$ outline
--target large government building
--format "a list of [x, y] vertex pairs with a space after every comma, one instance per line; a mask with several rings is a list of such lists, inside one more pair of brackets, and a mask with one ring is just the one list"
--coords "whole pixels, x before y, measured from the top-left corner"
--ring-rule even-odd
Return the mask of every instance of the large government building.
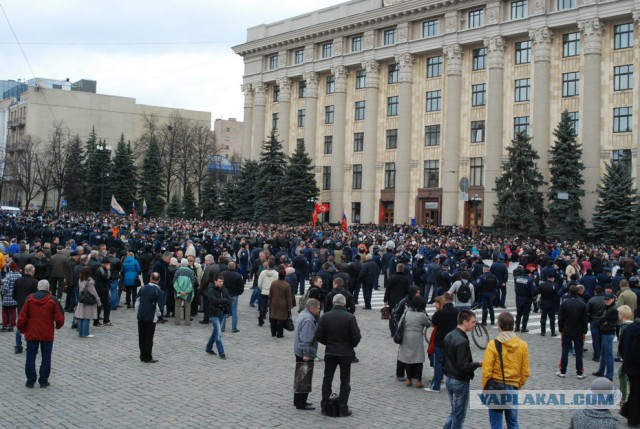
[[596, 187], [608, 161], [625, 163], [637, 180], [639, 134], [638, 125], [638, 79], [634, 69], [640, 65], [636, 28], [640, 15], [640, 0], [355, 0], [281, 21], [248, 29], [247, 42], [233, 48], [244, 60], [245, 130], [243, 156], [256, 159], [269, 132], [276, 129], [288, 152], [303, 142], [315, 162], [322, 203], [330, 203], [329, 221], [336, 222], [345, 211], [353, 222], [462, 224], [466, 226], [491, 225], [496, 209], [495, 181], [511, 140], [518, 131], [527, 132], [540, 156], [539, 166], [548, 181], [548, 151], [554, 141], [553, 132], [565, 108], [570, 114], [583, 147], [586, 183], [582, 217], [590, 221], [597, 198]]

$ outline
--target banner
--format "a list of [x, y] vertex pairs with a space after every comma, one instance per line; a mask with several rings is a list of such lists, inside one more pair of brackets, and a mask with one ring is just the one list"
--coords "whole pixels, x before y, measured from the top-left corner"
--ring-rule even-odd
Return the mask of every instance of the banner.
[[111, 210], [112, 212], [121, 216], [125, 216], [126, 213], [125, 212], [122, 208], [117, 202], [114, 196], [112, 194], [111, 205]]
[[349, 234], [346, 211], [345, 213], [344, 211], [343, 214], [341, 225], [341, 230], [347, 235]]
[[316, 203], [315, 206], [315, 211], [319, 213], [325, 213], [329, 212], [330, 207], [329, 203], [319, 204]]

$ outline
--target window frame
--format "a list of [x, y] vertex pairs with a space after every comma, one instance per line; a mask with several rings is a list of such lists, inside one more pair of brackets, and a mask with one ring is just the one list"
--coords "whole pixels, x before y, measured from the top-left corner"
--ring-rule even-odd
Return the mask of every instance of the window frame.
[[478, 120], [476, 121], [471, 121], [470, 128], [471, 136], [470, 141], [475, 144], [478, 143], [485, 143], [486, 133], [486, 124], [485, 120]]
[[352, 189], [357, 190], [362, 189], [362, 164], [353, 164], [352, 167]]
[[477, 8], [475, 9], [469, 10], [467, 15], [468, 19], [468, 24], [467, 28], [471, 29], [474, 28], [479, 28], [484, 26], [484, 8]]
[[573, 112], [568, 112], [572, 126], [573, 129], [577, 137], [579, 134], [579, 111], [571, 111]]
[[388, 46], [395, 45], [396, 43], [396, 30], [398, 30], [394, 27], [392, 28], [388, 28], [383, 30], [383, 46]]
[[632, 153], [631, 149], [613, 149], [611, 155], [611, 164], [621, 164], [626, 171], [631, 175], [632, 171]]
[[271, 129], [272, 131], [277, 130], [278, 130], [279, 122], [279, 112], [274, 112], [276, 113], [272, 113], [272, 124]]
[[436, 55], [438, 56], [428, 57], [427, 60], [427, 79], [432, 78], [441, 77], [443, 69], [443, 55]]
[[355, 132], [353, 138], [354, 145], [353, 146], [353, 152], [363, 152], [364, 146], [364, 132]]
[[323, 141], [323, 154], [325, 155], [329, 155], [333, 153], [333, 136], [331, 135], [325, 135]]
[[514, 102], [530, 102], [530, 89], [531, 87], [530, 82], [530, 78], [524, 78], [520, 79], [515, 79], [514, 84]]
[[399, 96], [389, 96], [391, 97], [387, 97], [387, 117], [391, 117], [396, 116], [398, 115], [399, 101]]
[[387, 84], [395, 84], [399, 83], [399, 77], [400, 67], [399, 63], [389, 64], [388, 69], [387, 80]]
[[527, 0], [515, 0], [511, 1], [510, 8], [510, 12], [511, 20], [517, 20], [527, 18], [528, 14], [528, 4]]
[[[437, 18], [433, 19], [426, 20], [422, 22], [422, 38], [427, 38], [434, 37], [439, 35], [439, 20]], [[436, 31], [431, 31], [434, 30]]]
[[304, 62], [304, 49], [296, 49], [294, 52], [294, 64], [298, 65], [299, 64], [303, 64]]
[[351, 52], [359, 52], [363, 51], [363, 35], [356, 35], [351, 37]]
[[556, 10], [558, 11], [574, 9], [576, 7], [575, 0], [557, 0], [556, 3]]
[[300, 127], [305, 127], [306, 115], [306, 109], [298, 109], [297, 116], [297, 126]]
[[520, 132], [524, 131], [525, 134], [528, 138], [530, 135], [530, 116], [522, 116], [520, 117], [514, 117], [514, 138]]
[[332, 58], [332, 47], [333, 43], [331, 42], [326, 42], [321, 45], [321, 58], [323, 59]]
[[471, 105], [472, 107], [485, 106], [486, 104], [486, 83], [476, 84], [472, 85], [472, 90]]
[[395, 162], [385, 162], [384, 179], [384, 189], [395, 189], [396, 170], [395, 166]]
[[[515, 64], [517, 65], [526, 64], [530, 64], [531, 60], [531, 40], [527, 40], [525, 41], [515, 42]], [[525, 46], [524, 48], [521, 46]]]
[[469, 182], [470, 186], [475, 187], [479, 187], [484, 186], [484, 157], [470, 157], [470, 178]]
[[278, 68], [279, 58], [278, 54], [274, 54], [269, 56], [269, 70], [275, 70]]
[[[425, 128], [424, 146], [429, 147], [440, 146], [441, 132], [441, 124], [432, 124], [430, 125], [426, 125]], [[432, 142], [435, 140], [435, 143]]]
[[[625, 23], [619, 24], [614, 25], [614, 50], [633, 48], [634, 30], [634, 23], [633, 22], [629, 23]], [[623, 31], [619, 31], [623, 27], [627, 27]]]
[[335, 93], [335, 75], [329, 75], [327, 76], [326, 77], [325, 84], [326, 94], [331, 94]]
[[305, 98], [306, 96], [306, 92], [307, 88], [306, 84], [306, 80], [302, 80], [298, 82], [298, 98], [301, 99]]
[[[632, 132], [633, 128], [633, 106], [622, 106], [620, 107], [615, 107], [613, 110], [613, 133], [621, 133]], [[626, 128], [622, 129], [622, 124], [626, 124]]]
[[360, 100], [355, 102], [355, 109], [354, 120], [356, 121], [360, 121], [365, 119], [366, 100]]
[[386, 150], [390, 150], [397, 149], [398, 135], [398, 129], [387, 129], [385, 135], [386, 133], [385, 140], [385, 146]]
[[563, 58], [567, 58], [581, 55], [580, 54], [580, 43], [581, 41], [580, 32], [573, 32], [569, 33], [564, 33], [562, 36], [562, 43], [563, 47], [562, 50], [563, 54]]
[[472, 71], [485, 70], [486, 66], [487, 52], [486, 47], [477, 48], [472, 50]]
[[[626, 65], [614, 66], [614, 91], [624, 91], [633, 89], [634, 68], [633, 64], [628, 64]], [[628, 69], [625, 71], [621, 70], [624, 68]], [[626, 86], [621, 84], [626, 82]]]
[[562, 98], [578, 96], [580, 95], [580, 72], [578, 71], [572, 72], [562, 73]]
[[423, 189], [432, 189], [440, 187], [439, 179], [440, 171], [440, 166], [439, 159], [435, 160], [424, 160], [423, 179]]
[[273, 85], [273, 102], [275, 103], [280, 101], [280, 86], [276, 84], [277, 85]]
[[362, 89], [366, 88], [366, 79], [367, 75], [365, 69], [359, 69], [361, 70], [357, 70], [355, 78], [355, 89]]
[[331, 166], [323, 166], [322, 180], [323, 190], [331, 190]]
[[431, 91], [426, 91], [426, 112], [432, 112], [441, 111], [442, 105], [442, 90], [435, 90]]
[[325, 108], [325, 124], [333, 124], [335, 119], [334, 114], [335, 116], [335, 105], [326, 105]]

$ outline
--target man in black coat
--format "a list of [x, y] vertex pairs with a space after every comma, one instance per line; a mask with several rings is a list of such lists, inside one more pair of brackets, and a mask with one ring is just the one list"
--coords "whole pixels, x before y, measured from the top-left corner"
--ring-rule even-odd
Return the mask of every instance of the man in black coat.
[[350, 391], [350, 373], [354, 352], [361, 339], [361, 334], [355, 316], [349, 313], [345, 307], [346, 299], [342, 294], [338, 294], [333, 297], [333, 310], [324, 314], [318, 323], [316, 334], [317, 341], [326, 346], [324, 359], [325, 363], [325, 369], [322, 390], [322, 413], [326, 415], [326, 411], [332, 391], [332, 383], [336, 368], [340, 365], [340, 392], [339, 401], [339, 417], [346, 417], [352, 414], [348, 407], [348, 402]]
[[577, 376], [580, 380], [585, 377], [583, 367], [583, 335], [587, 334], [588, 318], [588, 314], [586, 305], [583, 300], [578, 297], [578, 289], [577, 285], [571, 285], [569, 289], [570, 297], [561, 303], [558, 318], [559, 331], [562, 335], [562, 345], [561, 366], [560, 370], [555, 374], [563, 379], [566, 375], [569, 351], [573, 343], [575, 351]]
[[640, 321], [635, 321], [627, 326], [620, 338], [618, 349], [623, 358], [622, 370], [628, 377], [630, 384], [629, 395], [626, 402], [619, 413], [627, 418], [629, 427], [640, 425]]
[[372, 255], [368, 254], [360, 272], [359, 280], [362, 285], [364, 302], [365, 306], [364, 309], [371, 309], [371, 304], [372, 292], [375, 286], [376, 279], [379, 277], [380, 272], [380, 268], [376, 262], [372, 260]]
[[[228, 266], [228, 270], [224, 271], [221, 273], [224, 279], [224, 286], [228, 291], [231, 298], [229, 306], [232, 319], [232, 332], [235, 333], [240, 332], [237, 328], [238, 318], [238, 314], [237, 312], [239, 296], [244, 292], [244, 279], [242, 274], [237, 271], [237, 266], [235, 262], [229, 262]], [[221, 331], [225, 333], [226, 321], [226, 317], [222, 320]]]
[[499, 292], [496, 296], [494, 302], [494, 306], [502, 308], [506, 308], [506, 301], [507, 285], [509, 273], [508, 268], [506, 264], [504, 255], [500, 254], [497, 261], [496, 261], [491, 265], [490, 272], [495, 275], [498, 279]]
[[[396, 273], [390, 276], [384, 297], [384, 303], [389, 305], [392, 310], [408, 293], [411, 284], [411, 280], [404, 272], [404, 264], [398, 263], [396, 266]], [[392, 317], [389, 321], [389, 327], [392, 336], [395, 332], [395, 323]]]
[[139, 304], [137, 312], [139, 341], [140, 357], [141, 361], [147, 363], [156, 363], [158, 361], [152, 357], [153, 340], [154, 336], [157, 318], [159, 311], [157, 304], [163, 293], [159, 286], [160, 275], [155, 272], [150, 275], [150, 283], [143, 286], [138, 292]]
[[95, 282], [95, 288], [98, 295], [100, 297], [101, 305], [98, 309], [98, 318], [94, 320], [94, 326], [100, 326], [100, 319], [101, 311], [103, 314], [103, 322], [104, 326], [112, 326], [110, 319], [110, 305], [109, 300], [110, 278], [110, 261], [106, 258], [104, 258], [100, 267], [96, 269], [94, 276]]
[[447, 291], [443, 296], [444, 298], [444, 306], [434, 314], [432, 320], [433, 325], [437, 328], [434, 340], [434, 374], [432, 382], [430, 386], [423, 389], [428, 392], [440, 393], [440, 385], [444, 376], [443, 365], [444, 339], [447, 334], [455, 329], [458, 323], [458, 316], [459, 310], [454, 307], [453, 302], [453, 295]]
[[[23, 305], [29, 295], [37, 292], [37, 288], [38, 280], [34, 278], [35, 269], [33, 265], [27, 264], [24, 270], [24, 275], [15, 280], [12, 297], [17, 303], [17, 314], [19, 315]], [[15, 353], [18, 354], [23, 352], [22, 339], [22, 335], [17, 328], [16, 330], [15, 341]]]
[[350, 313], [355, 313], [355, 306], [352, 295], [345, 289], [343, 279], [337, 276], [333, 281], [333, 289], [329, 292], [325, 298], [324, 307], [324, 313], [327, 313], [331, 311], [333, 307], [333, 299], [335, 295], [342, 294], [345, 298], [346, 301], [344, 305]]

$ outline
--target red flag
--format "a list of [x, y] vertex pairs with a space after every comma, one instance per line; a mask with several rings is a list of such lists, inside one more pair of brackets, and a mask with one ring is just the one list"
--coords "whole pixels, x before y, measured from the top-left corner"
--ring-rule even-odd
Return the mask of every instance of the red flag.
[[313, 214], [312, 215], [312, 225], [315, 227], [318, 221], [318, 212], [314, 210]]
[[381, 204], [380, 207], [379, 223], [382, 224], [384, 220], [384, 217], [385, 213], [384, 204]]
[[347, 221], [347, 217], [346, 212], [343, 212], [343, 215], [341, 225], [341, 229], [347, 236], [349, 233]]
[[315, 204], [315, 211], [319, 213], [325, 213], [329, 212], [329, 209], [330, 207], [328, 203], [323, 203], [325, 204]]

